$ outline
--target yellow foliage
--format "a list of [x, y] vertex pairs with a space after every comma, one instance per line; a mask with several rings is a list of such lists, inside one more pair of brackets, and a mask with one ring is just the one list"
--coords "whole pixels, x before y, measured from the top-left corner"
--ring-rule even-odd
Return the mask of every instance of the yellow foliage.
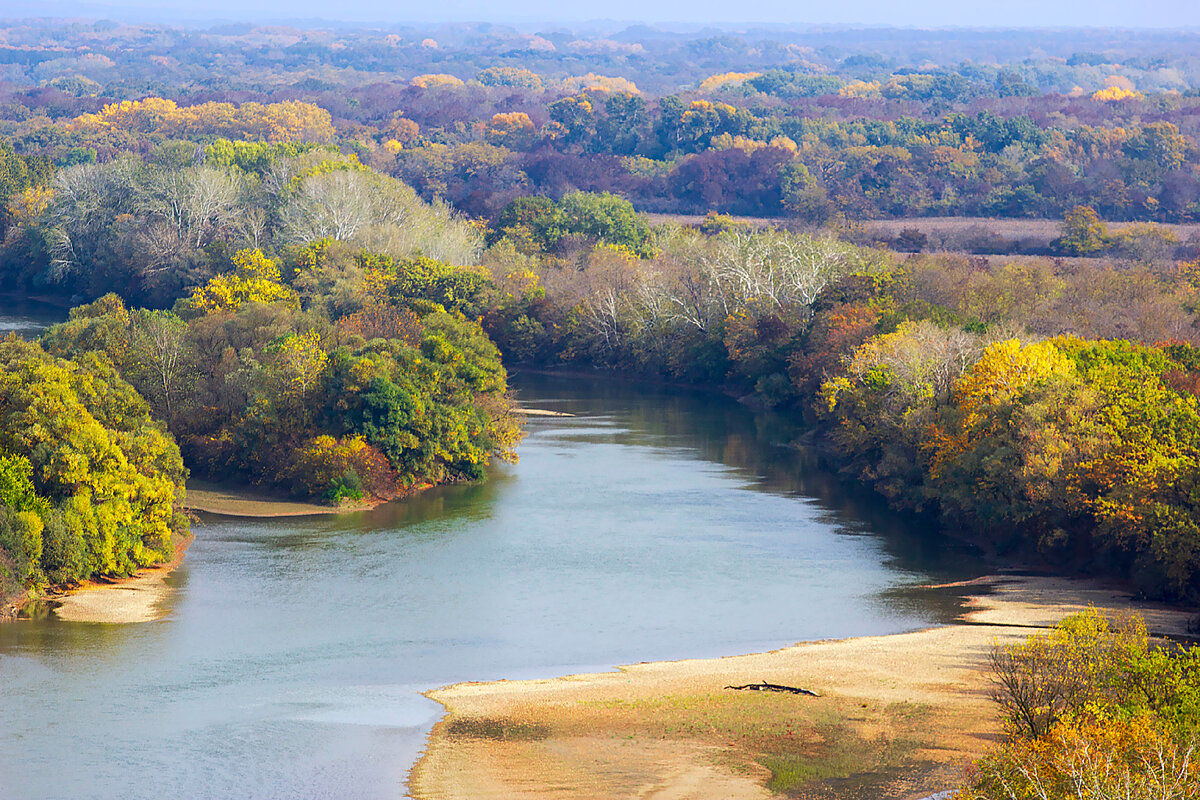
[[302, 396], [313, 386], [328, 364], [328, 356], [322, 348], [320, 336], [313, 328], [304, 333], [288, 335], [275, 347], [283, 368], [288, 377], [287, 395]]
[[1117, 86], [1110, 86], [1093, 93], [1091, 97], [1094, 101], [1103, 102], [1117, 102], [1130, 99], [1140, 99], [1143, 95], [1139, 92]]
[[389, 139], [383, 143], [383, 146], [386, 151], [393, 155], [398, 154], [403, 149], [403, 145], [398, 141], [394, 139]]
[[856, 81], [840, 88], [838, 94], [843, 97], [872, 98], [877, 98], [882, 97], [881, 88], [881, 84], [876, 81], [872, 82]]
[[236, 269], [235, 273], [216, 275], [205, 286], [195, 289], [188, 301], [194, 309], [207, 313], [236, 310], [246, 303], [253, 302], [269, 303], [284, 302], [293, 307], [299, 307], [298, 298], [294, 290], [280, 282], [280, 273], [276, 264], [265, 256], [260, 249], [245, 249], [237, 253], [233, 259]]
[[641, 93], [635, 83], [623, 77], [611, 77], [588, 72], [585, 76], [568, 77], [562, 81], [563, 89], [574, 92], [589, 91], [636, 94]]
[[495, 132], [502, 133], [524, 130], [531, 130], [535, 127], [529, 116], [523, 112], [504, 112], [494, 114], [489, 124], [489, 129]]
[[490, 141], [495, 144], [501, 145], [518, 146], [532, 140], [536, 133], [535, 125], [527, 114], [523, 112], [501, 112], [493, 115], [486, 127], [486, 132]]
[[733, 72], [712, 75], [704, 80], [699, 84], [700, 91], [711, 91], [722, 87], [744, 83], [745, 81], [762, 76], [762, 72], [747, 72], [745, 73]]
[[787, 136], [776, 136], [768, 142], [756, 140], [741, 136], [732, 136], [727, 132], [712, 138], [711, 147], [716, 150], [739, 149], [750, 154], [767, 147], [780, 148], [794, 154], [798, 151], [796, 143]]
[[314, 163], [306, 169], [300, 170], [290, 179], [289, 184], [293, 189], [299, 188], [302, 183], [308, 178], [343, 171], [355, 171], [366, 172], [370, 171], [366, 165], [362, 164], [357, 155], [352, 153], [348, 155], [333, 154]]
[[930, 473], [936, 476], [947, 461], [968, 451], [978, 438], [990, 432], [994, 423], [989, 410], [1015, 400], [1026, 388], [1055, 375], [1070, 375], [1074, 370], [1074, 364], [1051, 340], [1025, 345], [1016, 338], [988, 345], [981, 357], [960, 379], [955, 388], [954, 399], [962, 415], [961, 422], [952, 434], [935, 435], [930, 443], [934, 451]]
[[412, 86], [424, 89], [437, 88], [446, 88], [464, 86], [464, 81], [452, 75], [446, 74], [422, 74], [411, 79], [410, 84]]
[[13, 196], [8, 203], [7, 210], [14, 223], [19, 225], [28, 224], [45, 213], [53, 196], [53, 190], [47, 187], [30, 187]]
[[1189, 285], [1195, 288], [1200, 288], [1200, 258], [1189, 262], [1179, 262], [1177, 266], [1177, 273], [1179, 277]]
[[296, 101], [267, 104], [247, 103], [237, 107], [230, 103], [210, 102], [181, 108], [173, 101], [152, 96], [139, 101], [127, 101], [106, 105], [99, 113], [81, 115], [70, 124], [73, 129], [83, 131], [119, 130], [179, 137], [198, 136], [218, 136], [231, 139], [256, 140], [272, 142], [297, 141], [330, 141], [334, 132], [329, 112], [315, 105]]
[[376, 268], [369, 268], [364, 271], [363, 278], [363, 288], [367, 295], [377, 304], [385, 304], [389, 299], [391, 286], [398, 281], [394, 272]]
[[527, 268], [519, 268], [510, 271], [506, 274], [502, 285], [509, 297], [526, 297], [534, 295], [540, 287], [540, 280], [538, 274]]
[[970, 417], [986, 405], [997, 405], [1012, 400], [1027, 387], [1056, 374], [1065, 375], [1074, 370], [1073, 363], [1055, 345], [1053, 341], [1044, 341], [1023, 346], [1017, 338], [995, 343], [986, 348], [983, 355], [960, 380], [956, 389], [955, 398], [959, 406]]

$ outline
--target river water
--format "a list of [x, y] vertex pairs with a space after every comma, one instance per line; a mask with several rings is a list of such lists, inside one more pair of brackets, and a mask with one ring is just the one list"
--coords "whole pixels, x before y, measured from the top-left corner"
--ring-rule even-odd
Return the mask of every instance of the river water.
[[455, 681], [550, 676], [632, 662], [754, 652], [806, 639], [898, 632], [949, 619], [955, 600], [914, 586], [979, 574], [971, 552], [839, 485], [786, 443], [793, 434], [776, 419], [751, 413], [723, 396], [625, 385], [592, 378], [519, 375], [513, 379], [523, 403], [576, 416], [530, 418], [519, 465], [500, 465], [486, 484], [441, 488], [361, 514], [260, 521], [204, 516], [183, 566], [170, 580], [176, 588], [163, 620], [128, 626], [60, 622], [52, 617], [0, 625], [0, 798], [403, 798], [406, 775], [440, 709], [418, 692]]

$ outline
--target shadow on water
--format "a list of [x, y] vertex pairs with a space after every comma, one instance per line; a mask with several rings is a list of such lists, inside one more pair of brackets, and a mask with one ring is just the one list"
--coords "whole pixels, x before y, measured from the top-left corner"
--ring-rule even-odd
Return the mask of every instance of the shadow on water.
[[38, 301], [33, 299], [0, 294], [0, 339], [12, 332], [28, 340], [38, 337], [45, 328], [67, 319], [68, 314], [67, 310], [59, 306]]
[[[516, 372], [510, 381], [524, 405], [594, 419], [596, 424], [576, 433], [569, 430], [560, 435], [621, 444], [652, 445], [657, 441], [689, 448], [703, 460], [730, 468], [745, 481], [746, 488], [765, 493], [811, 500], [821, 509], [823, 520], [845, 536], [868, 536], [882, 543], [888, 565], [900, 571], [921, 573], [934, 583], [957, 581], [987, 573], [988, 566], [978, 548], [945, 533], [933, 516], [895, 512], [878, 494], [841, 478], [821, 463], [813, 451], [794, 444], [804, 430], [782, 414], [755, 412], [727, 396], [709, 391], [657, 385], [575, 373]], [[954, 619], [960, 608], [958, 593], [903, 586], [885, 591], [886, 602], [897, 606], [928, 607], [928, 597], [944, 596], [942, 619]]]

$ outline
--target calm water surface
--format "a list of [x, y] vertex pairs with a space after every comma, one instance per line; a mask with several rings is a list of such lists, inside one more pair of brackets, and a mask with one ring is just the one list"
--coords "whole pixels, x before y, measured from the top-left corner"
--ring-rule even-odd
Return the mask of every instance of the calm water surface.
[[19, 298], [0, 294], [0, 338], [15, 333], [26, 338], [35, 338], [48, 326], [64, 320], [68, 312], [60, 307], [25, 298]]
[[574, 413], [576, 417], [531, 417], [518, 466], [501, 466], [485, 485], [443, 488], [362, 514], [267, 521], [204, 517], [163, 620], [129, 626], [65, 623], [52, 618], [0, 626], [0, 798], [396, 798], [439, 708], [418, 693], [454, 681], [549, 676], [637, 661], [743, 653], [813, 638], [886, 633], [921, 627], [953, 613], [953, 601], [914, 589], [916, 584], [977, 574], [972, 554], [838, 486], [796, 451], [781, 446], [791, 433], [719, 396], [621, 386], [584, 378], [517, 376], [514, 381], [526, 405]]

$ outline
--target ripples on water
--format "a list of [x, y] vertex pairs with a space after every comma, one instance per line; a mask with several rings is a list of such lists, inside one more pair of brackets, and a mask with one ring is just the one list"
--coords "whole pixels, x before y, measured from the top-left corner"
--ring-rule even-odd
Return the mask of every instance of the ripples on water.
[[975, 575], [971, 552], [882, 509], [870, 496], [847, 491], [795, 450], [781, 446], [795, 433], [771, 417], [754, 415], [721, 396], [613, 385], [597, 379], [521, 376], [514, 379], [524, 404], [577, 414], [573, 418], [531, 417], [518, 466], [501, 465], [485, 485], [441, 488], [373, 511], [343, 516], [257, 521], [205, 517], [182, 569], [165, 620], [134, 626], [104, 626], [44, 620], [0, 627], [0, 797], [143, 798], [383, 798], [404, 796], [404, 778], [439, 710], [418, 691], [454, 681], [547, 676], [637, 661], [751, 652], [811, 638], [887, 633], [924, 626], [952, 614], [953, 601], [912, 589], [918, 583]]

